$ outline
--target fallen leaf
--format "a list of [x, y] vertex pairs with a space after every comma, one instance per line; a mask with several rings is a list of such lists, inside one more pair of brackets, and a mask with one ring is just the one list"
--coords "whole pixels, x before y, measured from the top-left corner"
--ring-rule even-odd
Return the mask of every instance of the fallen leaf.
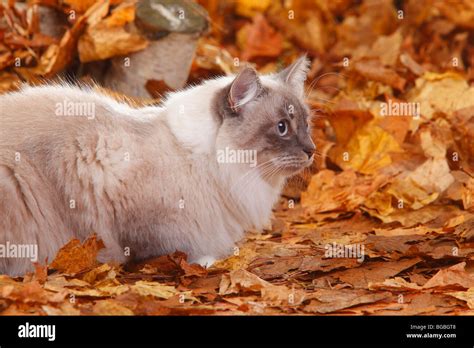
[[55, 303], [62, 302], [66, 296], [66, 292], [60, 292], [58, 293], [46, 291], [39, 283], [35, 281], [23, 284], [14, 282], [4, 281], [0, 280], [0, 298], [5, 298], [9, 300], [17, 302], [30, 303], [42, 303], [40, 304]]
[[345, 289], [337, 290], [333, 290], [320, 289], [316, 293], [312, 293], [311, 296], [317, 300], [311, 300], [311, 302], [302, 309], [306, 312], [330, 313], [362, 304], [372, 303], [384, 300], [389, 298], [392, 296], [390, 292], [373, 293], [363, 290], [349, 290]]
[[436, 8], [440, 10], [442, 14], [450, 19], [450, 20], [459, 25], [466, 28], [474, 29], [474, 4], [472, 1], [450, 2], [448, 3], [440, 1], [442, 2], [435, 2], [434, 4]]
[[139, 281], [132, 285], [131, 287], [133, 291], [143, 296], [147, 296], [149, 295], [160, 298], [167, 299], [179, 293], [175, 287], [161, 284], [156, 282]]
[[327, 170], [323, 170], [312, 177], [311, 181], [306, 191], [301, 194], [301, 200], [302, 206], [310, 211], [319, 213], [338, 210], [346, 211], [350, 211], [362, 204], [365, 201], [366, 197], [376, 190], [385, 183], [386, 179], [383, 175], [375, 178], [369, 178], [359, 177], [354, 171], [348, 170], [336, 175], [333, 171]]
[[346, 146], [340, 146], [331, 158], [344, 170], [352, 169], [364, 174], [374, 174], [382, 168], [392, 164], [391, 154], [402, 151], [397, 141], [388, 133], [378, 126], [376, 121], [371, 121], [356, 131], [348, 142]]
[[406, 80], [396, 73], [397, 72], [389, 68], [383, 66], [381, 62], [377, 60], [369, 59], [371, 60], [365, 59], [354, 62], [354, 71], [362, 77], [369, 80], [380, 82], [387, 85], [392, 87], [400, 91], [403, 91], [406, 83]]
[[270, 26], [263, 15], [259, 14], [253, 18], [252, 24], [248, 24], [241, 29], [237, 34], [237, 42], [242, 51], [242, 60], [251, 60], [257, 57], [276, 57], [282, 53], [282, 41], [283, 39], [280, 33]]
[[133, 2], [124, 2], [113, 10], [111, 15], [94, 24], [89, 24], [84, 35], [81, 36], [78, 43], [78, 51], [81, 62], [87, 62], [106, 59], [112, 57], [124, 55], [141, 50], [147, 47], [149, 43], [147, 39], [136, 33], [126, 31], [123, 25], [134, 20], [135, 16], [135, 7]]
[[469, 288], [467, 291], [463, 291], [455, 292], [448, 293], [448, 295], [455, 297], [461, 300], [465, 301], [470, 309], [474, 309], [474, 286], [473, 288]]
[[254, 2], [256, 1], [250, 0], [237, 0], [235, 6], [236, 6], [235, 10], [237, 14], [247, 17], [252, 18], [259, 14], [263, 12], [267, 9], [271, 2], [271, 0], [265, 0]]
[[134, 315], [134, 312], [128, 308], [124, 306], [117, 301], [112, 299], [102, 300], [96, 301], [93, 307], [93, 313], [96, 315]]
[[94, 267], [97, 263], [96, 257], [100, 249], [104, 248], [104, 245], [102, 241], [97, 239], [96, 235], [89, 238], [82, 244], [78, 239], [74, 239], [61, 248], [50, 266], [52, 268], [68, 274], [74, 274]]
[[463, 262], [442, 270], [441, 270], [424, 284], [422, 288], [435, 288], [451, 286], [458, 287], [462, 287], [468, 289], [474, 286], [474, 275], [469, 273], [465, 270], [466, 263]]
[[338, 279], [346, 283], [350, 284], [355, 288], [368, 288], [369, 283], [373, 283], [380, 282], [388, 278], [392, 278], [407, 269], [412, 267], [422, 260], [418, 258], [411, 259], [404, 259], [388, 263], [384, 261], [378, 262], [368, 262], [357, 268], [334, 272], [329, 275], [329, 277]]
[[283, 286], [274, 285], [245, 270], [236, 270], [222, 276], [218, 294], [222, 295], [237, 294], [243, 291], [259, 292], [264, 300], [282, 302], [292, 304], [298, 304], [303, 301], [304, 293], [298, 290], [293, 290]]
[[436, 74], [432, 73], [426, 73], [415, 81], [415, 88], [410, 91], [407, 98], [408, 102], [415, 102], [420, 103], [421, 116], [431, 119], [436, 112], [442, 112], [449, 115], [458, 110], [469, 107], [474, 106], [474, 87], [470, 87], [465, 79], [460, 75], [453, 73]]

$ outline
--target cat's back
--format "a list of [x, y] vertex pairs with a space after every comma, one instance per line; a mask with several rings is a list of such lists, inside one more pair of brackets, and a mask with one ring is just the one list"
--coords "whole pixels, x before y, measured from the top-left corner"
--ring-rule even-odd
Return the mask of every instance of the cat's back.
[[12, 146], [36, 139], [43, 139], [53, 136], [58, 136], [70, 134], [76, 134], [95, 127], [99, 124], [107, 125], [108, 114], [114, 113], [110, 98], [98, 95], [89, 88], [82, 88], [65, 85], [48, 85], [39, 87], [25, 87], [16, 92], [0, 95], [0, 122], [2, 126], [0, 130], [0, 145], [8, 145]]

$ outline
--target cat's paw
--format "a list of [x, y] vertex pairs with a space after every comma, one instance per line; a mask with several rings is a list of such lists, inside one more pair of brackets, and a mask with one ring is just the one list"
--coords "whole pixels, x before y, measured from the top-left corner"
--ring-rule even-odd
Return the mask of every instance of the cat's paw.
[[193, 260], [192, 263], [196, 263], [200, 265], [205, 268], [209, 268], [210, 267], [216, 262], [216, 258], [213, 258], [215, 257], [208, 255], [204, 255], [206, 256], [202, 256]]
[[120, 248], [107, 247], [103, 249], [102, 249], [98, 252], [97, 259], [99, 262], [103, 263], [107, 263], [116, 262], [122, 264], [126, 262], [127, 258], [124, 254]]

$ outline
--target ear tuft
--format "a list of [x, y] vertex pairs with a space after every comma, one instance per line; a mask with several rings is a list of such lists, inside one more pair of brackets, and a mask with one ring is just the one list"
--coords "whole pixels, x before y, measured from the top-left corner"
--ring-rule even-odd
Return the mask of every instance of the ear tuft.
[[236, 111], [241, 107], [251, 101], [257, 97], [259, 93], [261, 88], [261, 84], [257, 73], [252, 67], [246, 67], [242, 70], [241, 70], [232, 83], [230, 89], [228, 97], [231, 108]]
[[283, 82], [287, 84], [295, 91], [297, 95], [302, 96], [304, 95], [304, 85], [306, 78], [308, 72], [310, 67], [310, 61], [305, 54], [299, 58], [293, 63], [289, 66], [277, 74], [277, 77]]

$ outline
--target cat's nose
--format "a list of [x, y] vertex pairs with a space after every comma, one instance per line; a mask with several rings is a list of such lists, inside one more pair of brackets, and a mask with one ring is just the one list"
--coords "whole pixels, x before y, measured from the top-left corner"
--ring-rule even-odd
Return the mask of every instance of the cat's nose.
[[315, 147], [314, 145], [310, 147], [307, 147], [303, 148], [303, 153], [304, 151], [307, 156], [309, 160], [310, 159], [314, 153], [315, 151]]

